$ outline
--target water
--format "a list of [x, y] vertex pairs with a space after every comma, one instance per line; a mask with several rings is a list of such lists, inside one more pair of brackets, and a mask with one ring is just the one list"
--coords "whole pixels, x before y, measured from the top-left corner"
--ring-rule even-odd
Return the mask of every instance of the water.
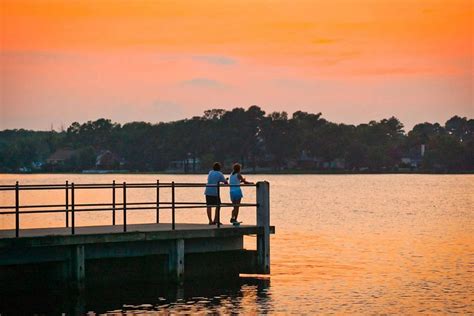
[[[253, 278], [245, 275], [232, 284], [223, 282], [212, 284], [185, 284], [182, 289], [139, 288], [95, 290], [94, 295], [86, 295], [82, 303], [86, 309], [99, 313], [107, 312], [146, 311], [188, 313], [192, 312], [205, 313], [211, 312], [252, 314], [271, 313], [295, 314], [332, 313], [362, 314], [379, 313], [413, 314], [418, 313], [474, 313], [474, 175], [248, 175], [250, 181], [267, 180], [271, 183], [271, 224], [276, 226], [276, 234], [271, 237], [271, 276], [267, 278]], [[135, 182], [171, 181], [182, 182], [204, 182], [205, 176], [200, 175], [0, 175], [0, 184], [10, 184], [17, 180], [23, 183], [61, 183], [66, 180], [82, 183], [120, 181]], [[62, 226], [65, 218], [60, 215], [45, 217], [25, 216], [22, 220], [22, 227]], [[23, 203], [47, 202], [62, 203], [64, 199], [62, 192], [21, 195]], [[110, 213], [79, 214], [78, 225], [110, 224]], [[207, 223], [204, 210], [185, 210], [178, 213], [177, 221]], [[110, 200], [110, 192], [97, 193], [80, 193], [77, 202]], [[178, 191], [177, 198], [185, 201], [203, 200], [202, 189]], [[128, 222], [153, 222], [155, 212], [140, 212], [128, 216]], [[130, 192], [130, 201], [154, 197], [154, 192], [144, 190], [139, 192]], [[254, 209], [241, 210], [240, 220], [246, 223], [255, 223]], [[244, 188], [244, 202], [255, 201], [255, 195], [250, 188]], [[0, 218], [0, 228], [12, 228], [13, 218]], [[13, 203], [13, 197], [2, 195], [0, 201], [2, 205]], [[254, 247], [255, 239], [246, 238], [246, 248]], [[222, 216], [227, 221], [230, 215], [227, 209]], [[168, 198], [169, 193], [163, 191], [162, 198]], [[163, 220], [170, 220], [165, 213]]]

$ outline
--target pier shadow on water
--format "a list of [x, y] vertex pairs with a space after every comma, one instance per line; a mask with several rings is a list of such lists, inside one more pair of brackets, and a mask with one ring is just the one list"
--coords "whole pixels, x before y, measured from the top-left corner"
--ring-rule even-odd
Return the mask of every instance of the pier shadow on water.
[[47, 284], [39, 277], [32, 281], [22, 283], [8, 288], [0, 286], [0, 314], [5, 315], [29, 314], [44, 315], [58, 314], [75, 315], [83, 315], [90, 312], [98, 314], [118, 314], [142, 311], [155, 311], [159, 313], [219, 313], [260, 314], [271, 310], [271, 298], [269, 294], [270, 278], [240, 277], [236, 275], [211, 277], [188, 280], [180, 284], [164, 280], [158, 281], [152, 278], [148, 282], [149, 272], [146, 268], [141, 275], [136, 273], [130, 278], [125, 274], [118, 275], [116, 280], [101, 280], [96, 277], [86, 279], [86, 284], [83, 290], [72, 289], [66, 284], [55, 283], [53, 287]]

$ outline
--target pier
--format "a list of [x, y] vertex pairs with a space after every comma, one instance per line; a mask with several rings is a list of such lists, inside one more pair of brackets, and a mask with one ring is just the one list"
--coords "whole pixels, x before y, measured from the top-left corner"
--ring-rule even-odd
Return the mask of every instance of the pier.
[[[18, 282], [18, 278], [23, 279], [32, 277], [41, 280], [67, 284], [74, 289], [83, 289], [90, 276], [113, 279], [125, 275], [130, 267], [143, 271], [150, 280], [165, 280], [175, 282], [214, 275], [270, 274], [270, 235], [276, 231], [270, 224], [269, 182], [260, 182], [247, 186], [256, 188], [256, 203], [241, 203], [240, 207], [256, 209], [256, 224], [239, 226], [180, 223], [176, 222], [175, 213], [182, 209], [206, 209], [205, 202], [176, 202], [175, 191], [193, 187], [203, 187], [207, 184], [185, 183], [157, 183], [85, 184], [66, 183], [57, 185], [20, 185], [0, 186], [0, 191], [8, 191], [14, 194], [14, 205], [0, 205], [0, 216], [14, 216], [15, 228], [0, 230], [0, 281], [3, 285]], [[21, 229], [21, 215], [26, 214], [42, 214], [46, 216], [50, 213], [64, 213], [65, 227]], [[65, 199], [62, 204], [21, 205], [21, 193], [27, 190], [63, 190]], [[94, 226], [76, 226], [76, 217], [79, 212], [110, 212], [112, 219], [110, 225]], [[74, 200], [78, 190], [110, 190], [111, 200], [105, 203], [78, 204]], [[143, 210], [156, 210], [155, 223], [127, 224], [127, 217]], [[152, 200], [127, 203], [127, 190], [138, 190], [142, 188], [155, 189]], [[256, 235], [257, 250], [244, 249], [243, 242], [244, 236]], [[171, 191], [171, 201], [164, 202], [159, 199], [164, 187]], [[160, 222], [160, 212], [171, 212], [171, 223]], [[214, 207], [234, 207], [229, 203], [220, 203]], [[122, 215], [121, 223], [117, 225], [116, 216]], [[116, 196], [122, 194], [122, 201], [118, 204]], [[230, 185], [218, 185], [219, 190]], [[118, 264], [121, 260], [125, 260], [123, 265]], [[216, 214], [220, 220], [220, 210]]]

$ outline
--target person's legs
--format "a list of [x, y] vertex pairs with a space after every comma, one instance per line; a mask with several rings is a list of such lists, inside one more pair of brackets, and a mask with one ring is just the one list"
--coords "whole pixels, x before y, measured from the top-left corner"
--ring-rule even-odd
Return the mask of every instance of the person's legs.
[[221, 216], [218, 216], [220, 211], [220, 207], [216, 207], [215, 214], [214, 222], [212, 223], [217, 224], [219, 222], [219, 218], [217, 218]]
[[207, 213], [208, 218], [209, 222], [210, 225], [214, 224], [214, 221], [212, 219], [212, 208], [211, 206], [216, 204], [215, 197], [207, 195], [206, 195]]
[[237, 219], [239, 211], [239, 206], [234, 204], [240, 204], [241, 200], [241, 198], [237, 199], [231, 200], [234, 205], [231, 218], [231, 222], [236, 221], [237, 221]]
[[[220, 217], [221, 208], [220, 206], [216, 206], [216, 214], [214, 216], [214, 224], [220, 223]], [[216, 205], [221, 205], [221, 201], [220, 197], [217, 197], [216, 195], [214, 203]]]
[[210, 226], [211, 225], [215, 223], [212, 220], [212, 209], [211, 207], [207, 207], [207, 214]]

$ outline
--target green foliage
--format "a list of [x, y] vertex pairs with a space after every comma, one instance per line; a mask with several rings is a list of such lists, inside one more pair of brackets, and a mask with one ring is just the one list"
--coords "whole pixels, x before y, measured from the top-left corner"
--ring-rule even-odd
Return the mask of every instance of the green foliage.
[[[402, 157], [409, 157], [424, 169], [442, 171], [457, 170], [474, 170], [474, 120], [464, 117], [454, 116], [442, 126], [437, 123], [420, 123], [405, 135], [402, 123], [395, 117], [358, 125], [335, 124], [323, 119], [321, 113], [315, 114], [299, 111], [290, 116], [285, 112], [265, 113], [260, 107], [253, 105], [247, 109], [238, 108], [228, 111], [221, 109], [212, 109], [205, 111], [203, 116], [167, 123], [152, 124], [144, 122], [132, 122], [121, 125], [104, 118], [84, 123], [73, 122], [65, 132], [48, 132], [17, 130], [0, 130], [0, 171], [14, 171], [21, 167], [31, 167], [33, 162], [43, 162], [58, 149], [67, 148], [74, 150], [74, 154], [61, 164], [45, 170], [78, 171], [95, 167], [97, 155], [107, 149], [120, 158], [121, 164], [116, 161], [113, 167], [142, 171], [166, 170], [172, 160], [182, 160], [188, 158], [199, 158], [202, 165], [206, 170], [215, 161], [230, 163], [237, 161], [249, 170], [264, 166], [276, 170], [288, 168], [316, 169], [325, 166], [336, 166], [335, 161], [343, 161], [347, 170], [370, 170], [374, 171], [395, 170], [399, 167], [411, 167], [411, 163], [401, 163]], [[426, 146], [425, 156], [421, 156], [421, 144]], [[299, 164], [302, 160], [315, 162], [311, 164]]]

